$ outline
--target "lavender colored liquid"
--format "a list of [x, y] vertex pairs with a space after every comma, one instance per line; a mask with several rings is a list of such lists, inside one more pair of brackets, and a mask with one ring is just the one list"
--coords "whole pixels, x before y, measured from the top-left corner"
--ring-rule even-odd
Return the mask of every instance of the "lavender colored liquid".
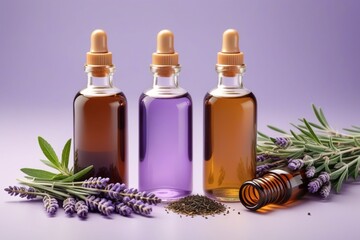
[[149, 191], [154, 193], [159, 197], [166, 201], [176, 199], [190, 194], [192, 190], [192, 104], [190, 95], [186, 94], [179, 97], [171, 98], [155, 98], [143, 94], [140, 98], [139, 111], [140, 109], [140, 150], [139, 187], [141, 191]]

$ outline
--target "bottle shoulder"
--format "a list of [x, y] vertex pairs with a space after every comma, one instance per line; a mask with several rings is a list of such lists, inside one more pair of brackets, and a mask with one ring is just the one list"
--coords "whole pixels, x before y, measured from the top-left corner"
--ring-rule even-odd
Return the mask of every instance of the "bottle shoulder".
[[221, 98], [236, 98], [245, 96], [252, 95], [255, 97], [253, 93], [248, 89], [244, 88], [234, 88], [218, 87], [208, 92], [208, 94]]
[[185, 104], [189, 106], [192, 106], [192, 99], [189, 93], [187, 93], [183, 95], [170, 98], [162, 98], [150, 96], [145, 93], [142, 93], [139, 99], [139, 105], [142, 106], [148, 106], [156, 104], [160, 104], [164, 106], [168, 106], [181, 104]]
[[110, 87], [112, 88], [106, 87], [88, 87], [86, 88], [85, 88], [80, 91], [79, 90], [79, 94], [83, 95], [87, 97], [100, 97], [113, 96], [117, 95], [125, 97], [124, 93], [119, 89], [115, 87]]
[[255, 106], [257, 103], [257, 101], [255, 95], [254, 96], [253, 92], [249, 91], [245, 94], [229, 96], [224, 96], [220, 95], [220, 96], [215, 93], [214, 95], [212, 91], [210, 92], [209, 92], [205, 95], [204, 100], [205, 104], [209, 103], [213, 103], [219, 101], [219, 100], [226, 101], [235, 101], [248, 102], [252, 102]]
[[173, 98], [185, 96], [185, 95], [189, 93], [184, 89], [180, 87], [174, 88], [164, 88], [158, 87], [160, 88], [154, 87], [156, 88], [152, 88], [144, 92], [143, 94], [156, 98]]
[[105, 102], [109, 103], [114, 102], [120, 102], [124, 104], [126, 104], [127, 100], [125, 94], [122, 92], [121, 91], [116, 93], [103, 95], [105, 94], [98, 95], [94, 95], [84, 94], [82, 93], [84, 92], [80, 91], [75, 95], [74, 99], [74, 103], [77, 104], [93, 102]]

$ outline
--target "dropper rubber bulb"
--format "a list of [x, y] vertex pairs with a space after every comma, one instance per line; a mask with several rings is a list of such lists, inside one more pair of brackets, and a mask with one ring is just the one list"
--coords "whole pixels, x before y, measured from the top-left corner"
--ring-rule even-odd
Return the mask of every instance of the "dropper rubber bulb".
[[233, 29], [228, 29], [223, 33], [223, 37], [222, 48], [221, 52], [226, 53], [238, 53], [240, 52], [239, 47], [239, 35], [237, 31]]
[[95, 53], [106, 53], [108, 52], [107, 43], [107, 36], [106, 32], [100, 29], [96, 29], [98, 30], [94, 30], [91, 35], [91, 45], [90, 52]]
[[217, 63], [219, 65], [236, 66], [240, 66], [244, 64], [244, 57], [243, 52], [240, 51], [239, 44], [239, 36], [238, 32], [234, 29], [228, 29], [223, 33], [222, 46], [221, 52], [218, 52], [218, 56]]
[[175, 51], [174, 46], [174, 34], [169, 30], [161, 30], [157, 35], [157, 47], [156, 52], [153, 53], [152, 58], [152, 65], [171, 66], [178, 66], [178, 53]]

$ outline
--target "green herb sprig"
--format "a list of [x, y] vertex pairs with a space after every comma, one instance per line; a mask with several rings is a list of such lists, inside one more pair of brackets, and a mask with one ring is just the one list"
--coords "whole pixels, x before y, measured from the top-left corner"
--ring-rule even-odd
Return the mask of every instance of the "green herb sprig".
[[343, 183], [351, 177], [356, 180], [359, 176], [360, 160], [360, 126], [354, 126], [350, 128], [345, 128], [343, 133], [332, 128], [321, 109], [312, 104], [312, 107], [318, 123], [311, 122], [304, 118], [300, 119], [300, 124], [291, 124], [295, 129], [288, 132], [274, 126], [267, 126], [272, 130], [281, 135], [280, 138], [270, 137], [262, 132], [258, 132], [258, 143], [257, 147], [258, 159], [258, 168], [268, 170], [285, 166], [291, 161], [295, 159], [300, 163], [300, 168], [304, 168], [315, 167], [315, 177], [322, 172], [327, 172], [330, 176], [331, 183], [337, 192], [340, 192]]
[[43, 138], [39, 136], [38, 141], [40, 147], [46, 158], [46, 160], [41, 159], [40, 161], [49, 167], [57, 170], [57, 173], [52, 172], [40, 169], [29, 168], [25, 168], [19, 169], [28, 176], [26, 178], [39, 181], [53, 181], [70, 182], [79, 179], [89, 172], [94, 166], [90, 166], [74, 174], [73, 168], [69, 168], [69, 160], [71, 145], [71, 138], [67, 141], [62, 151], [61, 161], [55, 152], [52, 146]]

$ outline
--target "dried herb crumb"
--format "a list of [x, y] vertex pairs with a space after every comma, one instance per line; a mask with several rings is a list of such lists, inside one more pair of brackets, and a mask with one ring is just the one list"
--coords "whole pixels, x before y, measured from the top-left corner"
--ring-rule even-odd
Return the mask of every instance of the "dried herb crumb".
[[240, 212], [238, 212], [238, 215], [240, 215]]
[[181, 215], [189, 216], [193, 217], [197, 215], [204, 217], [208, 215], [212, 215], [213, 216], [217, 214], [220, 214], [226, 211], [226, 208], [224, 204], [220, 203], [209, 198], [205, 196], [197, 195], [192, 195], [185, 197], [178, 200], [169, 204], [166, 207], [166, 209], [172, 211]]
[[311, 216], [311, 214], [312, 213], [308, 212], [308, 216]]

